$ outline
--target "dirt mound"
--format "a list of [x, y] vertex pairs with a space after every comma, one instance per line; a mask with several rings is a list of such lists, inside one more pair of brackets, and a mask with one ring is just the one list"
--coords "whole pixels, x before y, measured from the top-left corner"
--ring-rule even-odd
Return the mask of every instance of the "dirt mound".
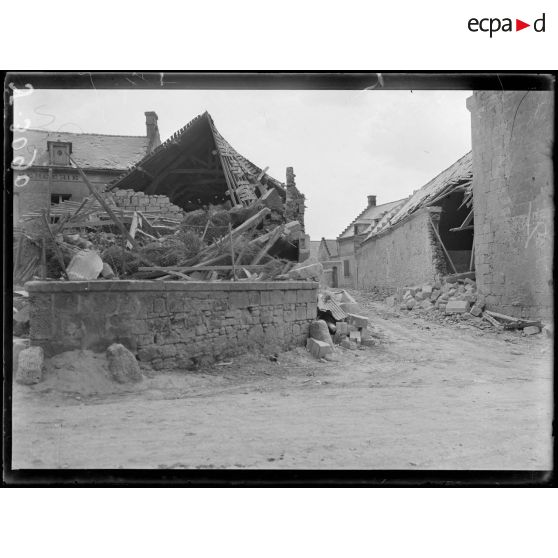
[[54, 391], [64, 393], [80, 394], [84, 396], [105, 395], [129, 391], [134, 388], [121, 385], [111, 379], [105, 353], [95, 353], [89, 350], [75, 350], [59, 354], [45, 361], [45, 371], [42, 382], [35, 387], [37, 391]]

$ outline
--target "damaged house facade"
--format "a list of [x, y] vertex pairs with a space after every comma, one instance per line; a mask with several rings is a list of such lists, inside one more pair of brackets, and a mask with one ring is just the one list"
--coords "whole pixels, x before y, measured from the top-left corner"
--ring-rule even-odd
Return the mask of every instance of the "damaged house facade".
[[[31, 344], [41, 348], [47, 356], [78, 348], [101, 351], [118, 342], [155, 369], [187, 368], [258, 348], [278, 350], [306, 343], [310, 324], [317, 317], [318, 264], [304, 263], [310, 252], [304, 225], [304, 195], [297, 189], [293, 168], [287, 167], [285, 184], [277, 180], [237, 152], [218, 132], [209, 113], [202, 113], [160, 145], [154, 147], [130, 168], [107, 184], [94, 184], [90, 174], [81, 168], [76, 156], [69, 155], [70, 170], [77, 172], [87, 193], [82, 199], [62, 200], [49, 206], [47, 211], [38, 208], [23, 215], [16, 256], [13, 285], [24, 284], [29, 294]], [[26, 255], [25, 245], [36, 251], [32, 258]]]
[[93, 185], [101, 191], [131, 166], [136, 163], [160, 144], [157, 113], [151, 111], [145, 112], [146, 124], [146, 136], [113, 135], [63, 132], [14, 128], [14, 146], [25, 146], [17, 154], [24, 157], [30, 166], [23, 171], [15, 170], [15, 184], [13, 200], [13, 218], [14, 226], [18, 224], [22, 215], [47, 209], [52, 204], [56, 205], [65, 201], [79, 202], [89, 195], [89, 191], [83, 182], [77, 170], [70, 162], [70, 156], [82, 168]]

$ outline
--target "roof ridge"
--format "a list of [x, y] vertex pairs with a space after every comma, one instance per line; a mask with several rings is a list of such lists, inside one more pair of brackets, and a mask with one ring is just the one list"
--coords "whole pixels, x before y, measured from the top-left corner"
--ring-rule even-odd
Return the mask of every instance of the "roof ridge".
[[[369, 206], [368, 206], [358, 214], [343, 231], [339, 234], [336, 240], [338, 239], [349, 230], [352, 225], [356, 223], [361, 216], [371, 207]], [[402, 201], [407, 198], [403, 198], [399, 200], [395, 200], [391, 202], [387, 202], [383, 204], [377, 205], [374, 207], [381, 207], [384, 205], [386, 205], [397, 202]]]
[[136, 138], [140, 138], [147, 139], [147, 136], [139, 135], [112, 134], [107, 134], [92, 132], [73, 132], [54, 130], [45, 130], [33, 128], [19, 129], [15, 128], [17, 132], [24, 133], [28, 131], [47, 133], [53, 133], [77, 135], [87, 135], [102, 136], [115, 137]]

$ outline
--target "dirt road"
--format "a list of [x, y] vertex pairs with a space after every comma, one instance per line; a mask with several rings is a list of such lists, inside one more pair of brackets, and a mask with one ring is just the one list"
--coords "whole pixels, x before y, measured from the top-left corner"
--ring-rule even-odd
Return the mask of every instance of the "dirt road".
[[228, 364], [194, 372], [154, 374], [132, 390], [101, 394], [61, 392], [55, 388], [14, 386], [13, 437], [13, 468], [253, 468], [402, 469], [508, 469], [547, 470], [552, 467], [551, 442], [552, 398], [552, 343], [542, 335], [523, 337], [518, 333], [483, 332], [468, 326], [446, 326], [392, 310], [359, 294], [358, 298], [380, 338], [375, 347], [352, 351], [338, 348], [332, 362], [315, 361], [303, 348], [281, 354], [275, 363], [265, 355], [247, 355]]

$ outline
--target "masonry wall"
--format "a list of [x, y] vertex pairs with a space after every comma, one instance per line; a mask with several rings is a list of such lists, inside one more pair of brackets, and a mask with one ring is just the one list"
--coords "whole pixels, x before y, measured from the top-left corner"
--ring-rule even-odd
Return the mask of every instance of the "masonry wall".
[[[347, 287], [352, 288], [356, 286], [357, 262], [355, 258], [354, 237], [344, 239], [338, 238], [339, 255], [339, 259], [342, 263], [338, 273], [340, 287]], [[350, 273], [349, 276], [345, 276], [345, 261], [349, 261], [349, 269]]]
[[429, 219], [429, 214], [435, 223], [439, 218], [440, 207], [433, 207], [420, 210], [414, 214], [407, 221], [395, 226], [381, 236], [374, 237], [361, 244], [356, 256], [358, 269], [357, 282], [357, 288], [366, 290], [376, 287], [394, 289], [407, 286], [412, 286], [434, 281], [437, 274], [443, 274], [447, 273], [446, 263], [433, 232]]
[[184, 211], [179, 206], [172, 204], [167, 196], [163, 195], [148, 195], [142, 192], [137, 192], [133, 190], [121, 189], [116, 189], [106, 194], [107, 198], [110, 195], [117, 207], [128, 210], [138, 211], [146, 213], [154, 212], [162, 216], [177, 219], [182, 219]]
[[264, 347], [270, 351], [288, 348], [304, 344], [308, 335], [309, 324], [317, 315], [317, 282], [241, 282], [219, 283], [171, 281], [105, 281], [83, 282], [57, 281], [38, 281], [25, 284], [30, 296], [30, 336], [32, 345], [42, 346], [48, 356], [77, 348], [103, 351], [113, 342], [122, 343], [135, 353], [140, 361], [151, 364], [155, 369], [170, 368], [185, 369], [196, 363], [209, 362]]
[[[70, 194], [73, 201], [80, 201], [89, 195], [89, 190], [76, 170], [71, 168], [53, 170], [52, 184], [49, 188], [48, 169], [31, 168], [24, 172], [16, 172], [14, 178], [18, 184], [23, 182], [17, 180], [18, 176], [28, 175], [29, 180], [25, 186], [20, 187], [14, 186], [14, 225], [21, 215], [45, 209], [50, 205], [50, 194]], [[119, 174], [114, 172], [92, 171], [86, 171], [86, 175], [92, 184], [100, 191], [104, 190], [105, 186]]]
[[550, 318], [552, 314], [553, 193], [552, 154], [554, 111], [552, 92], [506, 92], [485, 91], [476, 93], [466, 102], [472, 117], [473, 172], [476, 277], [478, 290], [486, 296], [487, 308], [520, 317]]

